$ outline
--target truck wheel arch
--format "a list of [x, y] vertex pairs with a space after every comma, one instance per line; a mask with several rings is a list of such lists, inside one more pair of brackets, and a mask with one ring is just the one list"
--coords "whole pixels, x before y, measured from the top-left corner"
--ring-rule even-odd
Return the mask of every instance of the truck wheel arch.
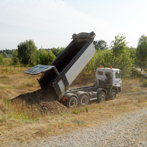
[[105, 91], [103, 92], [107, 93], [106, 89], [102, 88], [98, 88], [97, 91], [97, 97], [101, 91]]

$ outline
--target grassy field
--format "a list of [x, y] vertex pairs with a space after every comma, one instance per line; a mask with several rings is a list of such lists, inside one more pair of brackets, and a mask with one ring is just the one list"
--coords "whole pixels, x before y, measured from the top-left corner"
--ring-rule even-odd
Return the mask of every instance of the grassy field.
[[[68, 112], [64, 112], [57, 114], [51, 114], [43, 115], [37, 114], [37, 111], [33, 110], [31, 112], [27, 110], [27, 107], [22, 107], [19, 103], [14, 105], [9, 100], [21, 94], [32, 92], [40, 88], [38, 83], [36, 79], [39, 79], [40, 75], [35, 76], [27, 75], [23, 73], [29, 67], [13, 66], [7, 64], [11, 61], [7, 61], [7, 63], [0, 66], [0, 145], [6, 146], [10, 141], [19, 143], [28, 142], [34, 139], [39, 139], [44, 136], [56, 135], [76, 130], [82, 128], [96, 126], [117, 116], [128, 112], [137, 110], [147, 106], [147, 91], [146, 84], [145, 80], [135, 79], [129, 79], [123, 80], [123, 88], [122, 93], [118, 94], [116, 99], [107, 101], [101, 103], [93, 102], [86, 106], [68, 110]], [[85, 75], [81, 74], [75, 81], [72, 86], [78, 86], [86, 84], [91, 84], [94, 80], [93, 76]]]

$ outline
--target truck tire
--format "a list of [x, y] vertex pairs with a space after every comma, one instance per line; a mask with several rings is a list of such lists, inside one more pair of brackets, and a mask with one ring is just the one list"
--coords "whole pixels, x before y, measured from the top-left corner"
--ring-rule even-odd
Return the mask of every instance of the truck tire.
[[77, 107], [78, 103], [78, 101], [76, 97], [73, 96], [69, 98], [67, 102], [67, 106], [68, 108], [72, 108]]
[[81, 95], [79, 99], [79, 106], [83, 106], [88, 104], [89, 102], [89, 100], [88, 95], [84, 94], [85, 95]]
[[116, 99], [115, 98], [117, 93], [115, 89], [112, 89], [111, 92], [110, 100]]
[[104, 91], [100, 91], [100, 93], [98, 95], [98, 102], [101, 102], [106, 100], [106, 92]]

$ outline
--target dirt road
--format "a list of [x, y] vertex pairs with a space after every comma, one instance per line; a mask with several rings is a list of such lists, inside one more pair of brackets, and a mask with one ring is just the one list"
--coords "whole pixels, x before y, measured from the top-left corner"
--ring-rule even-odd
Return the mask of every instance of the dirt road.
[[81, 147], [86, 147], [84, 146], [92, 147], [96, 147], [101, 146], [99, 147], [105, 146], [109, 147], [124, 146], [132, 146], [143, 147], [147, 146], [147, 108], [143, 108], [134, 112], [126, 113], [121, 116], [117, 116], [115, 119], [114, 117], [110, 120], [104, 123], [103, 123], [97, 127], [87, 128], [89, 129], [82, 129], [75, 132], [57, 136], [46, 138], [41, 140], [35, 141], [30, 144], [23, 145], [26, 146], [32, 146], [53, 147]]

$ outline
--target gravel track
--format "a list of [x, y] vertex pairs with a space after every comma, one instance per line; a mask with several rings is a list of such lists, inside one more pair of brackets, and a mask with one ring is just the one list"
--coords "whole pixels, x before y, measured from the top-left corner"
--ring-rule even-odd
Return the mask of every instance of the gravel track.
[[46, 147], [94, 147], [101, 147], [105, 146], [110, 147], [119, 147], [117, 146], [126, 147], [130, 146], [137, 147], [147, 147], [147, 108], [143, 108], [133, 112], [127, 113], [121, 116], [111, 119], [108, 123], [108, 121], [102, 124], [98, 125], [98, 127], [89, 128], [85, 129], [81, 129], [71, 133], [65, 133], [67, 134], [52, 137], [44, 138], [43, 140], [39, 140], [35, 142], [33, 142], [28, 146], [32, 146], [39, 147], [39, 146]]

